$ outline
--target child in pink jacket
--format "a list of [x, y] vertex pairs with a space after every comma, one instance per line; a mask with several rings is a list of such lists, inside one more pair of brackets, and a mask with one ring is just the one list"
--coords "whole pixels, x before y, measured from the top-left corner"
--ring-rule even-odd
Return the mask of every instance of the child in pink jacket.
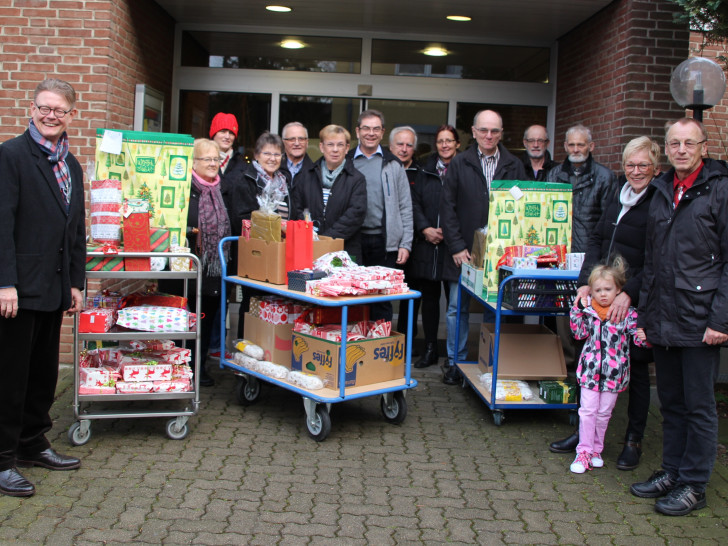
[[570, 311], [570, 326], [575, 339], [586, 339], [577, 367], [577, 381], [580, 386], [579, 433], [579, 443], [576, 449], [577, 455], [569, 470], [575, 473], [583, 473], [590, 469], [603, 466], [602, 452], [607, 428], [618, 394], [627, 388], [630, 376], [629, 353], [629, 336], [634, 336], [636, 345], [646, 345], [644, 332], [636, 327], [637, 313], [631, 306], [625, 318], [617, 324], [607, 320], [607, 312], [626, 281], [624, 261], [618, 257], [612, 265], [599, 265], [592, 270], [588, 282], [591, 292], [589, 304], [583, 307], [584, 303], [579, 297]]

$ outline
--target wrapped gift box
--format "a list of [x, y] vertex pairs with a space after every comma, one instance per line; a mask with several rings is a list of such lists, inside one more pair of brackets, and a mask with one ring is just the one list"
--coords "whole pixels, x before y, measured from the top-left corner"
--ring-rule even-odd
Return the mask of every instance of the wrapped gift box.
[[162, 364], [124, 364], [121, 368], [122, 377], [124, 382], [162, 381], [169, 380], [172, 376], [172, 364], [160, 363]]
[[157, 381], [153, 382], [152, 392], [186, 392], [191, 390], [191, 383], [189, 379], [173, 379], [175, 380], [163, 381]]
[[80, 385], [78, 391], [78, 395], [87, 395], [110, 394], [117, 394], [117, 389], [115, 385], [99, 386]]
[[116, 389], [118, 393], [127, 394], [145, 393], [149, 393], [153, 392], [154, 386], [154, 381], [128, 382], [120, 381], [116, 383]]
[[189, 321], [188, 312], [183, 309], [167, 307], [148, 306], [150, 307], [129, 307], [122, 309], [118, 312], [117, 324], [123, 327], [142, 331], [157, 332], [184, 332], [189, 331]]
[[79, 315], [79, 320], [78, 327], [80, 333], [104, 333], [109, 331], [114, 324], [114, 318], [115, 310], [106, 308], [96, 308], [82, 311]]
[[[125, 217], [123, 223], [124, 247], [125, 251], [130, 252], [150, 252], [150, 217], [149, 212], [133, 212]], [[150, 258], [125, 258], [125, 271], [150, 271]]]
[[[124, 271], [124, 259], [119, 257], [114, 254], [109, 254], [108, 256], [98, 257], [92, 257], [88, 256], [86, 259], [86, 271]], [[86, 247], [87, 252], [101, 252], [111, 247], [95, 244], [91, 244]]]
[[108, 385], [112, 378], [112, 371], [106, 368], [87, 368], [79, 368], [79, 372], [80, 384], [88, 386], [99, 386]]

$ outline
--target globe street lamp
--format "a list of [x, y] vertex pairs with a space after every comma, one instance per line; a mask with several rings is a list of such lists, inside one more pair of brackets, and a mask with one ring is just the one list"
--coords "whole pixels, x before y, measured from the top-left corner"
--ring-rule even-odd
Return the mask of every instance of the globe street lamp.
[[726, 80], [725, 75], [721, 67], [713, 61], [702, 57], [693, 57], [679, 64], [673, 71], [670, 83], [670, 91], [675, 101], [681, 106], [692, 110], [694, 119], [702, 122], [703, 116], [703, 111], [711, 108], [720, 102], [726, 90]]

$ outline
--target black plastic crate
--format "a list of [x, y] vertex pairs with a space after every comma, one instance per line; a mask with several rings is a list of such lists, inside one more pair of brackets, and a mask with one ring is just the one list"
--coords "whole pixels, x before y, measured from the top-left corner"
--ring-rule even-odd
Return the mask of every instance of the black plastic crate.
[[[568, 312], [575, 300], [578, 284], [576, 280], [550, 279], [532, 279], [525, 278], [514, 280], [506, 283], [503, 290], [503, 307], [510, 310], [537, 312], [554, 312], [561, 313]], [[499, 284], [509, 276], [513, 274], [512, 270], [501, 268], [499, 272]]]

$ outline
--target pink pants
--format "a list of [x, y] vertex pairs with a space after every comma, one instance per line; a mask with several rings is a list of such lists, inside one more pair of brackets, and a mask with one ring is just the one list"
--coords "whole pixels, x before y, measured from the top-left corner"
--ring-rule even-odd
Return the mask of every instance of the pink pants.
[[580, 402], [579, 415], [580, 419], [579, 430], [579, 443], [576, 449], [577, 454], [585, 450], [588, 454], [602, 453], [604, 445], [604, 440], [610, 418], [619, 393], [593, 391], [582, 387], [580, 391]]

